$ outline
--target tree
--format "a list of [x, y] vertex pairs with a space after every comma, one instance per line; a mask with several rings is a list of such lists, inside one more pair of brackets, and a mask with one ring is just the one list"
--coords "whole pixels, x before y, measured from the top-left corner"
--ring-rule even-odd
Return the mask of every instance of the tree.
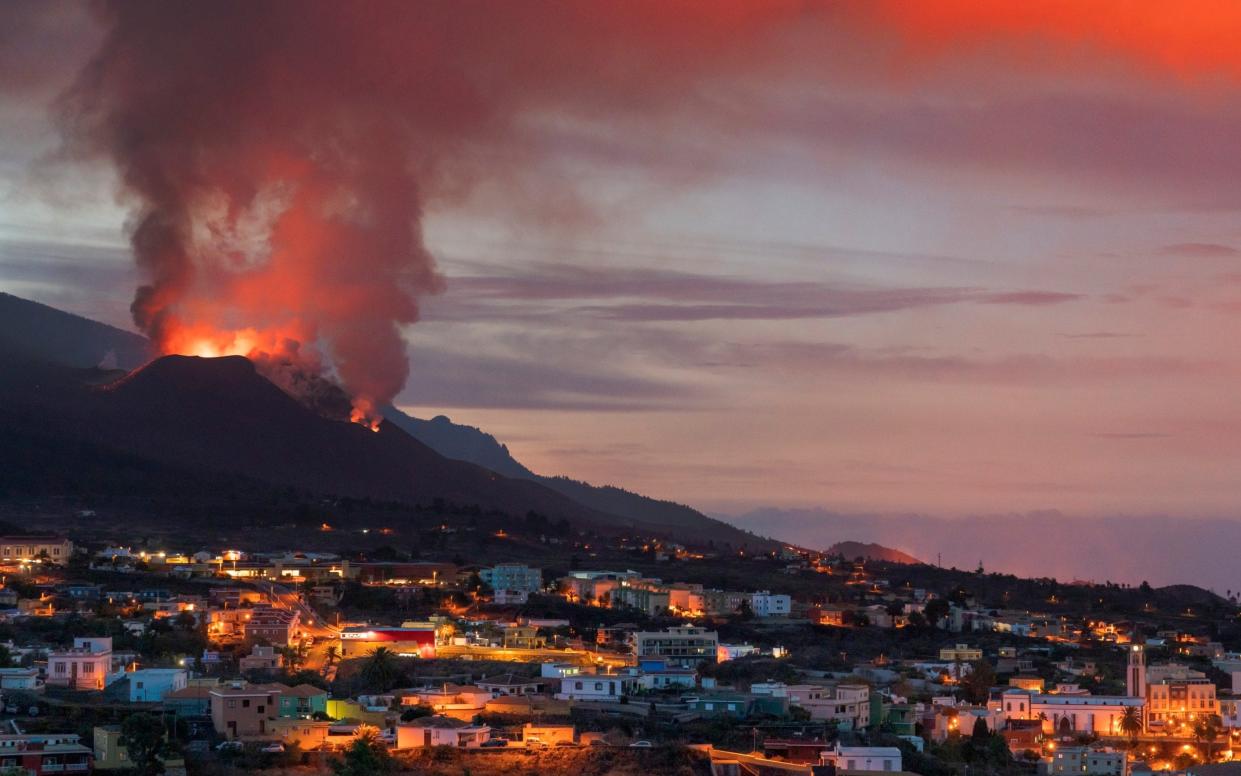
[[401, 676], [399, 665], [396, 657], [391, 651], [384, 647], [378, 647], [370, 652], [368, 658], [361, 671], [361, 676], [368, 688], [382, 692], [390, 689], [397, 684]]
[[1194, 739], [1200, 744], [1206, 742], [1207, 748], [1206, 761], [1211, 762], [1213, 745], [1219, 734], [1222, 727], [1222, 719], [1217, 715], [1207, 715], [1196, 719], [1193, 728]]
[[754, 615], [753, 609], [749, 599], [747, 598], [743, 598], [735, 611], [737, 618], [743, 621], [753, 619]]
[[978, 660], [970, 663], [970, 670], [960, 677], [960, 684], [967, 701], [976, 704], [981, 704], [986, 702], [996, 678], [994, 668], [985, 660]]
[[333, 773], [337, 776], [376, 776], [387, 773], [393, 768], [390, 754], [379, 739], [377, 729], [369, 726], [363, 726], [359, 729], [356, 739], [346, 752], [343, 760], [334, 760], [330, 763]]
[[1125, 708], [1119, 721], [1120, 729], [1130, 737], [1131, 744], [1136, 746], [1137, 737], [1142, 732], [1143, 726], [1140, 712], [1136, 707], [1130, 706]]
[[924, 609], [924, 614], [929, 624], [934, 627], [938, 627], [941, 620], [948, 615], [950, 608], [949, 604], [945, 599], [936, 598], [927, 602]]
[[166, 751], [164, 736], [165, 732], [163, 722], [159, 716], [147, 713], [137, 713], [126, 717], [121, 726], [120, 745], [125, 747], [135, 770], [144, 776], [149, 776], [164, 773], [164, 766], [160, 758]]
[[334, 646], [329, 646], [325, 651], [325, 664], [328, 666], [334, 665], [340, 658], [340, 651], [338, 647]]
[[990, 733], [985, 717], [978, 717], [975, 721], [972, 732], [972, 738], [976, 741], [983, 741], [990, 737]]

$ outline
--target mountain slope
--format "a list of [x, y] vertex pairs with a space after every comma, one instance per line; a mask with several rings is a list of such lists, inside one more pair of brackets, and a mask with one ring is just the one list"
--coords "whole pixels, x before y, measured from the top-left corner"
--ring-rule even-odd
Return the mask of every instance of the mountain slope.
[[229, 473], [324, 493], [425, 503], [438, 499], [521, 514], [531, 510], [580, 524], [607, 525], [615, 520], [532, 483], [504, 478], [482, 468], [444, 458], [396, 428], [385, 424], [377, 434], [355, 424], [330, 421], [310, 412], [255, 372], [252, 362], [240, 357], [213, 359], [171, 356], [160, 358], [105, 388], [94, 388], [67, 370], [27, 368], [2, 370], [9, 376], [0, 383], [0, 432], [34, 434], [55, 444], [90, 444], [122, 454], [197, 471]]
[[146, 362], [151, 356], [146, 338], [38, 303], [0, 292], [0, 351], [25, 354], [32, 358], [72, 367], [95, 367], [107, 361], [110, 368], [132, 369]]
[[477, 428], [454, 423], [442, 414], [427, 421], [410, 415], [388, 405], [383, 412], [384, 418], [447, 458], [473, 463], [508, 477], [531, 479], [537, 476], [513, 458], [506, 447], [493, 436]]
[[[351, 495], [409, 500], [435, 493], [434, 497], [521, 512], [531, 509], [549, 514], [581, 513], [588, 520], [620, 529], [636, 527], [686, 540], [770, 548], [778, 545], [679, 504], [653, 499], [612, 486], [599, 487], [567, 478], [540, 476], [515, 460], [505, 446], [481, 429], [455, 424], [442, 415], [426, 421], [388, 407], [378, 441], [358, 442], [370, 432], [323, 418], [324, 406], [309, 412], [254, 372], [245, 359], [221, 359], [211, 366], [189, 359], [158, 359], [102, 393], [83, 392], [84, 384], [109, 379], [108, 374], [49, 370], [49, 363], [63, 367], [132, 369], [150, 360], [148, 341], [140, 336], [0, 292], [0, 356], [22, 360], [25, 366], [10, 371], [11, 377], [40, 375], [45, 388], [27, 393], [22, 404], [13, 398], [22, 392], [21, 380], [9, 384], [8, 411], [10, 430], [25, 433], [24, 444], [53, 435], [62, 442], [96, 445], [181, 471], [202, 469], [254, 475], [256, 479]], [[387, 457], [348, 457], [311, 454], [321, 444], [360, 455], [371, 447], [383, 447]], [[326, 403], [348, 401], [339, 390], [329, 386]], [[461, 479], [468, 463], [490, 471]], [[85, 468], [103, 478], [108, 467], [91, 464]], [[263, 434], [256, 446], [237, 442], [255, 434]], [[500, 489], [492, 472], [512, 481]], [[416, 476], [410, 475], [405, 457], [415, 462]], [[413, 446], [397, 441], [408, 437]]]
[[644, 496], [613, 486], [598, 486], [561, 476], [545, 476], [536, 474], [512, 457], [508, 449], [493, 436], [473, 427], [456, 424], [444, 416], [438, 416], [429, 421], [418, 419], [389, 406], [383, 414], [386, 419], [446, 457], [473, 463], [509, 477], [524, 479], [538, 483], [595, 510], [620, 516], [639, 523], [656, 524], [672, 529], [693, 531], [697, 537], [723, 543], [769, 546], [777, 543], [761, 539], [725, 522], [707, 516], [685, 505]]

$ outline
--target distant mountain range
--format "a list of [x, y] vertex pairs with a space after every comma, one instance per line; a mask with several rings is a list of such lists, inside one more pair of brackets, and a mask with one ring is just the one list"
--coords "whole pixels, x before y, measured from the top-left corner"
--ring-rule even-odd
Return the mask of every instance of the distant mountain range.
[[[133, 467], [164, 471], [231, 473], [253, 479], [318, 492], [428, 504], [436, 500], [521, 514], [532, 511], [580, 525], [613, 531], [636, 530], [688, 543], [770, 548], [778, 545], [678, 504], [651, 499], [613, 487], [596, 487], [564, 478], [538, 476], [523, 466], [493, 436], [439, 417], [421, 421], [389, 407], [379, 433], [315, 414], [259, 375], [248, 360], [238, 357], [210, 359], [177, 356], [161, 357], [125, 374], [150, 358], [144, 338], [7, 294], [0, 296], [0, 445], [39, 450], [45, 459], [65, 462], [51, 478], [62, 486], [86, 472], [94, 483], [107, 481], [109, 460], [124, 461], [128, 483], [141, 485]], [[49, 482], [33, 469], [26, 480], [28, 488]], [[12, 465], [23, 466], [18, 454]]]

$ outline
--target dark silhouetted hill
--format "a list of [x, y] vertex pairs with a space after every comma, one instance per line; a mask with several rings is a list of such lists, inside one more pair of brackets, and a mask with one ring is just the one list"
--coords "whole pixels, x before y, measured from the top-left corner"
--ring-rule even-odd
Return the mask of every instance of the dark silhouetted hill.
[[101, 365], [128, 370], [138, 367], [151, 357], [147, 340], [139, 335], [78, 316], [38, 303], [0, 292], [0, 352], [23, 354], [31, 358], [74, 367], [93, 367]]
[[904, 552], [874, 543], [865, 543], [853, 541], [843, 541], [835, 544], [825, 551], [827, 555], [839, 555], [847, 559], [863, 558], [869, 560], [906, 564], [919, 564], [923, 562]]

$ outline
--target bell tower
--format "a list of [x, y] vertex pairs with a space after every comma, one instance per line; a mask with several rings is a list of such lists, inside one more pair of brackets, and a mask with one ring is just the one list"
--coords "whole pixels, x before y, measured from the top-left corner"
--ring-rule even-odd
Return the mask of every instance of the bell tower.
[[1128, 655], [1127, 678], [1127, 694], [1132, 697], [1146, 698], [1147, 683], [1146, 678], [1146, 662], [1144, 645], [1135, 644], [1130, 647]]

